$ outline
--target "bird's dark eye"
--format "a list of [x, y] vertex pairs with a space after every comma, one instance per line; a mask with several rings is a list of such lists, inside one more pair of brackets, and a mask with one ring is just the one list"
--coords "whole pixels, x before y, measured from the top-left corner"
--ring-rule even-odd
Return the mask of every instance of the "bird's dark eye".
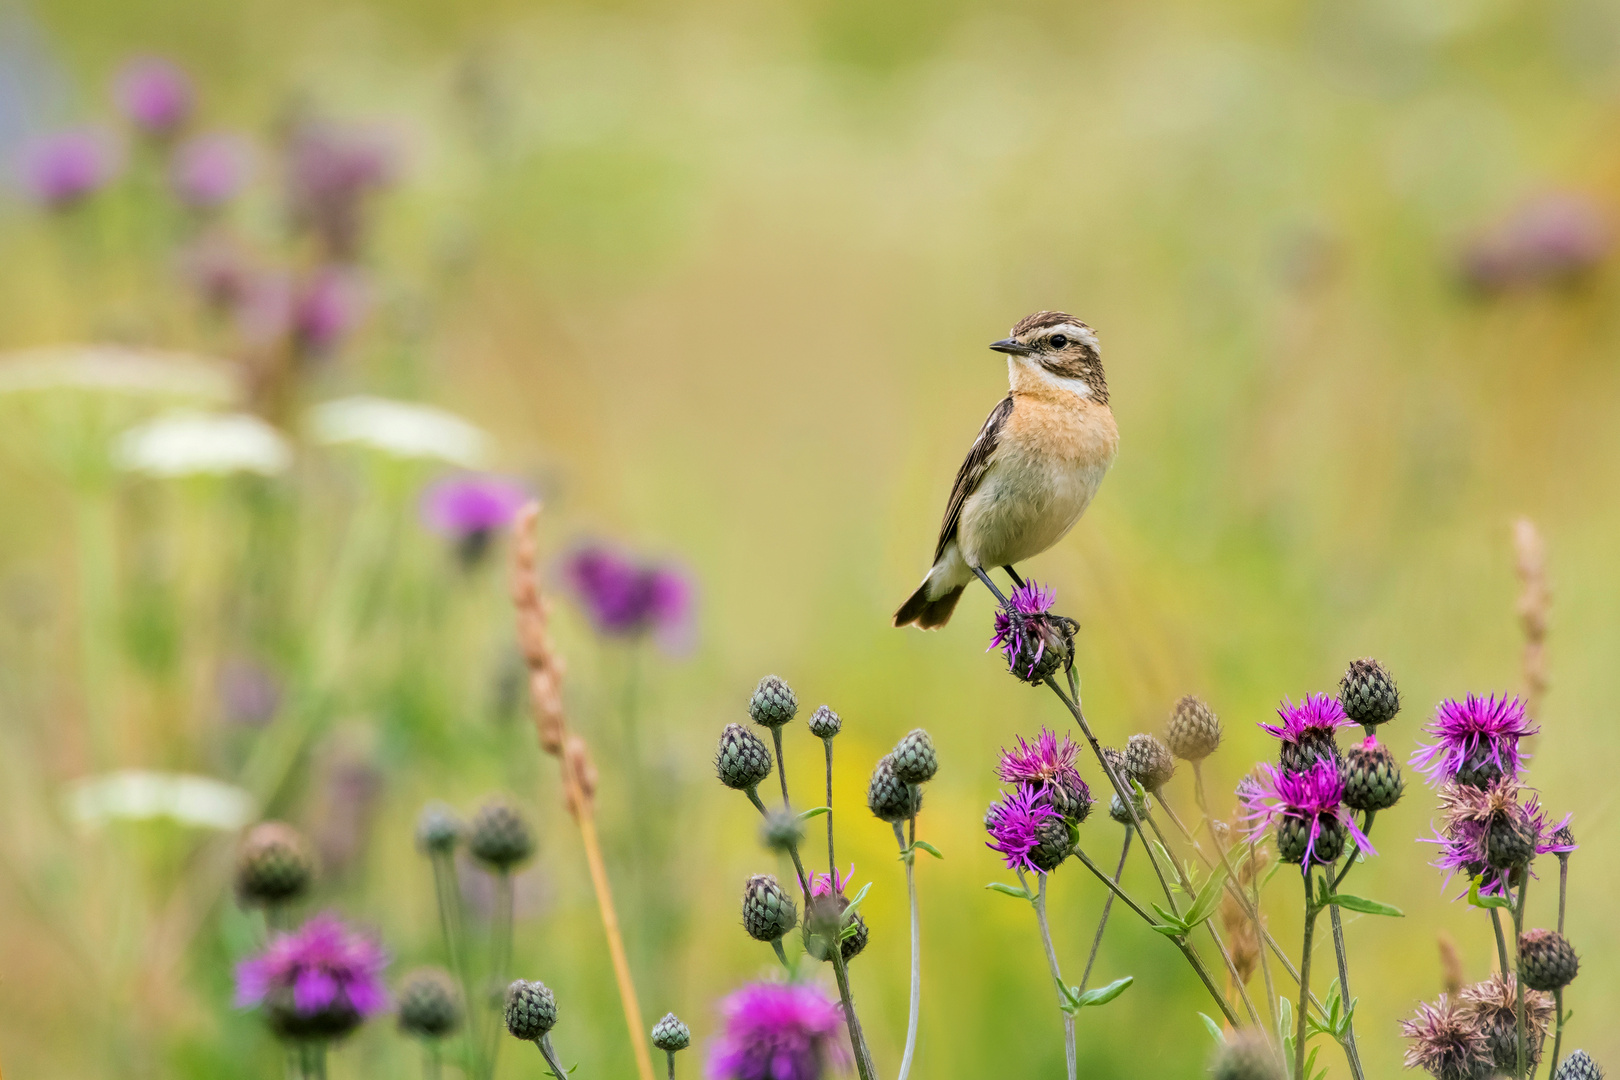
[[1049, 340], [1051, 346], [1056, 349], [1062, 349], [1068, 344], [1068, 340], [1066, 336], [1061, 334], [1052, 336]]

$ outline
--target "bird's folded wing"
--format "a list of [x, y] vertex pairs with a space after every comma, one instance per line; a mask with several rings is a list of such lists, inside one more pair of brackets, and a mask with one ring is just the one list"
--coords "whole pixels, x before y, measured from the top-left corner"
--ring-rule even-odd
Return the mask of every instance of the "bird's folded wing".
[[958, 472], [942, 523], [934, 559], [939, 560], [948, 544], [956, 535], [962, 510], [967, 499], [978, 487], [988, 469], [1002, 430], [1013, 409], [1013, 397], [1009, 394], [990, 413]]

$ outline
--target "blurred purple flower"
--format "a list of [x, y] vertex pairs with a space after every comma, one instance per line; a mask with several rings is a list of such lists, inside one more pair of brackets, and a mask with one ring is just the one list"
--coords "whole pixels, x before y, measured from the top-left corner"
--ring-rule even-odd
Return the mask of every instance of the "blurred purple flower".
[[392, 182], [396, 171], [396, 155], [390, 141], [379, 130], [309, 121], [294, 131], [288, 146], [287, 179], [290, 209], [296, 223], [320, 235], [331, 257], [344, 261], [357, 254], [362, 228], [365, 197]]
[[1323, 760], [1297, 771], [1284, 771], [1268, 764], [1262, 764], [1257, 775], [1250, 777], [1241, 797], [1248, 811], [1244, 816], [1256, 834], [1275, 825], [1283, 818], [1309, 824], [1308, 838], [1302, 861], [1303, 867], [1333, 861], [1316, 858], [1316, 845], [1327, 819], [1335, 819], [1365, 853], [1377, 855], [1366, 835], [1358, 826], [1350, 809], [1343, 804], [1344, 783], [1334, 762]]
[[988, 847], [1000, 853], [1007, 868], [1025, 870], [1034, 873], [1041, 872], [1030, 857], [1040, 843], [1042, 827], [1063, 818], [1034, 788], [1021, 785], [1010, 792], [1004, 793], [999, 801], [991, 805], [986, 815], [985, 826], [992, 839], [986, 843]]
[[217, 678], [217, 691], [224, 719], [232, 723], [250, 726], [260, 726], [270, 721], [278, 710], [283, 697], [279, 681], [271, 670], [262, 664], [250, 659], [237, 657], [222, 662]]
[[211, 230], [204, 233], [180, 252], [180, 274], [207, 306], [219, 311], [232, 309], [246, 300], [254, 285], [256, 269], [249, 254], [242, 245], [225, 232]]
[[59, 210], [74, 206], [104, 186], [118, 173], [121, 163], [114, 139], [105, 130], [86, 128], [63, 131], [33, 139], [22, 147], [19, 160], [19, 178], [26, 192], [35, 200], [50, 209]]
[[1450, 699], [1442, 701], [1424, 730], [1438, 741], [1421, 747], [1411, 756], [1410, 763], [1426, 775], [1431, 784], [1458, 780], [1480, 786], [1500, 776], [1517, 777], [1527, 756], [1519, 750], [1519, 741], [1540, 731], [1526, 716], [1523, 703], [1516, 697], [1478, 696], [1469, 693], [1462, 702]]
[[246, 138], [235, 133], [215, 132], [196, 136], [184, 142], [175, 151], [170, 166], [170, 183], [176, 197], [189, 206], [201, 210], [212, 209], [232, 199], [249, 180], [253, 166], [253, 147]]
[[670, 564], [644, 565], [602, 544], [582, 546], [566, 559], [563, 569], [565, 581], [599, 632], [607, 636], [632, 637], [652, 631], [667, 648], [679, 647], [690, 628], [693, 604], [693, 586], [685, 574]]
[[161, 136], [171, 134], [181, 126], [192, 112], [194, 94], [190, 79], [179, 67], [167, 60], [157, 57], [139, 57], [125, 63], [115, 79], [114, 96], [120, 111], [130, 120], [149, 134]]
[[323, 913], [312, 918], [295, 932], [274, 934], [264, 952], [239, 964], [236, 970], [236, 1002], [239, 1007], [263, 1003], [269, 1008], [273, 1025], [288, 1035], [342, 1034], [388, 1005], [382, 974], [389, 960], [383, 949], [368, 937], [350, 930], [333, 915]]
[[299, 345], [308, 354], [320, 356], [334, 352], [365, 316], [369, 298], [364, 278], [356, 271], [343, 267], [330, 265], [318, 269], [294, 294], [291, 312], [292, 330]]
[[494, 534], [508, 525], [518, 512], [532, 497], [528, 490], [518, 481], [492, 475], [466, 474], [440, 480], [426, 490], [421, 501], [421, 516], [428, 527], [454, 541], [464, 565], [472, 566], [482, 559]]
[[712, 1045], [706, 1071], [709, 1080], [819, 1080], [828, 1067], [846, 1067], [851, 1058], [841, 1036], [844, 1020], [841, 1008], [813, 986], [805, 984], [754, 983], [740, 989], [721, 1002], [724, 1030]]
[[1486, 230], [1463, 246], [1459, 265], [1466, 283], [1485, 293], [1571, 282], [1596, 268], [1612, 251], [1614, 236], [1605, 212], [1591, 198], [1575, 192], [1549, 192], [1532, 198], [1492, 229]]

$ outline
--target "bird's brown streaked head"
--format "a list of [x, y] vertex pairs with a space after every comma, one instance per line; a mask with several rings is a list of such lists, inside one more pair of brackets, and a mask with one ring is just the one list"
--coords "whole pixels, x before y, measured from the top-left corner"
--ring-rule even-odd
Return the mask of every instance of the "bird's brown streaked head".
[[1076, 317], [1060, 311], [1037, 311], [1020, 320], [1012, 329], [1009, 337], [991, 344], [990, 348], [1024, 363], [1035, 365], [1056, 378], [1079, 380], [1087, 385], [1091, 399], [1106, 405], [1108, 396], [1096, 333]]

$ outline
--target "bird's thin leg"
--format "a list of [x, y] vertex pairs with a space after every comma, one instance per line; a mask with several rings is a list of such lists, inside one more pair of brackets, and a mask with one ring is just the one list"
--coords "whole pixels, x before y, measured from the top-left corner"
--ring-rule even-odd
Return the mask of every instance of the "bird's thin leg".
[[1018, 588], [1023, 588], [1026, 582], [1021, 578], [1012, 565], [1007, 564], [1002, 567]]
[[973, 572], [995, 596], [1000, 603], [1004, 605], [1008, 603], [1007, 599], [988, 575], [982, 568], [976, 566], [972, 568]]

